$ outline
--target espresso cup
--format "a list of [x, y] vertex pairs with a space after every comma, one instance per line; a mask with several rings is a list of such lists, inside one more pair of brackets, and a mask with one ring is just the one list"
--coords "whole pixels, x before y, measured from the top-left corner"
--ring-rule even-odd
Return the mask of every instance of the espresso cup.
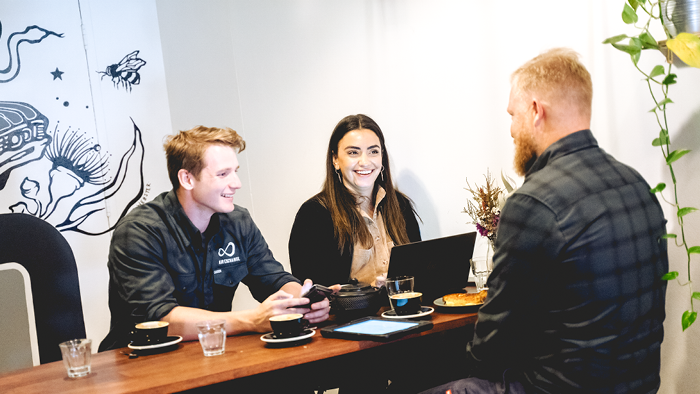
[[418, 292], [405, 292], [403, 293], [396, 293], [389, 296], [391, 305], [397, 316], [398, 315], [411, 315], [421, 313], [422, 297], [422, 293]]
[[163, 342], [167, 337], [169, 323], [164, 321], [150, 321], [136, 324], [133, 331], [131, 333], [131, 339], [133, 344], [136, 345], [144, 346], [156, 344]]
[[304, 319], [302, 314], [286, 314], [269, 317], [269, 321], [275, 336], [279, 338], [289, 338], [299, 336], [309, 325], [308, 320]]

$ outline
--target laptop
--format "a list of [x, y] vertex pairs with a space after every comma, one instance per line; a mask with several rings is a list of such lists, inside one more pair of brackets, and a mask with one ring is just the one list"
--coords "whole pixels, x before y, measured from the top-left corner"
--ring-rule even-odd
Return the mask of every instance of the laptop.
[[423, 305], [432, 305], [434, 300], [450, 293], [463, 292], [468, 283], [470, 268], [469, 260], [472, 256], [476, 238], [476, 232], [462, 234], [395, 246], [391, 249], [388, 277], [407, 276], [414, 276], [414, 290], [423, 293]]

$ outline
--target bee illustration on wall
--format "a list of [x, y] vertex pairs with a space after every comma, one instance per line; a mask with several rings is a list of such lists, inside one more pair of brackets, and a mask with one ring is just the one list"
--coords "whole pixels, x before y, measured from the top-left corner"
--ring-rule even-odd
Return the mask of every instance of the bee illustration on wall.
[[117, 88], [121, 85], [130, 92], [132, 88], [132, 85], [139, 85], [141, 78], [139, 72], [140, 68], [146, 64], [146, 61], [138, 57], [139, 51], [138, 49], [125, 56], [119, 63], [108, 66], [104, 72], [98, 70], [97, 73], [102, 74], [101, 80], [106, 76], [110, 76], [114, 85]]

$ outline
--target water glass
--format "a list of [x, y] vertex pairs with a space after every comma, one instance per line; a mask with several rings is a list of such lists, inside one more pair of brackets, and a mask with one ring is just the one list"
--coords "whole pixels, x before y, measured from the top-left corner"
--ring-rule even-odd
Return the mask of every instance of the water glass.
[[226, 335], [225, 324], [225, 320], [208, 320], [196, 323], [196, 326], [199, 332], [198, 336], [205, 356], [215, 356], [223, 354], [225, 351]]
[[492, 271], [491, 260], [488, 256], [477, 256], [470, 259], [470, 264], [473, 275], [474, 275], [476, 287], [479, 292], [488, 288], [486, 284], [488, 277]]
[[67, 371], [68, 377], [73, 378], [78, 378], [88, 375], [91, 371], [91, 339], [74, 339], [58, 344], [61, 350], [63, 363]]

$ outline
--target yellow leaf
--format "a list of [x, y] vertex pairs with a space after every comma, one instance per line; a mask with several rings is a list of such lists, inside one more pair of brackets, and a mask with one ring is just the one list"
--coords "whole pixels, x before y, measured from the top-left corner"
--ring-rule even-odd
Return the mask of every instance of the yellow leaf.
[[690, 33], [683, 32], [678, 34], [676, 37], [667, 41], [667, 47], [685, 63], [690, 66], [700, 68], [700, 37]]

